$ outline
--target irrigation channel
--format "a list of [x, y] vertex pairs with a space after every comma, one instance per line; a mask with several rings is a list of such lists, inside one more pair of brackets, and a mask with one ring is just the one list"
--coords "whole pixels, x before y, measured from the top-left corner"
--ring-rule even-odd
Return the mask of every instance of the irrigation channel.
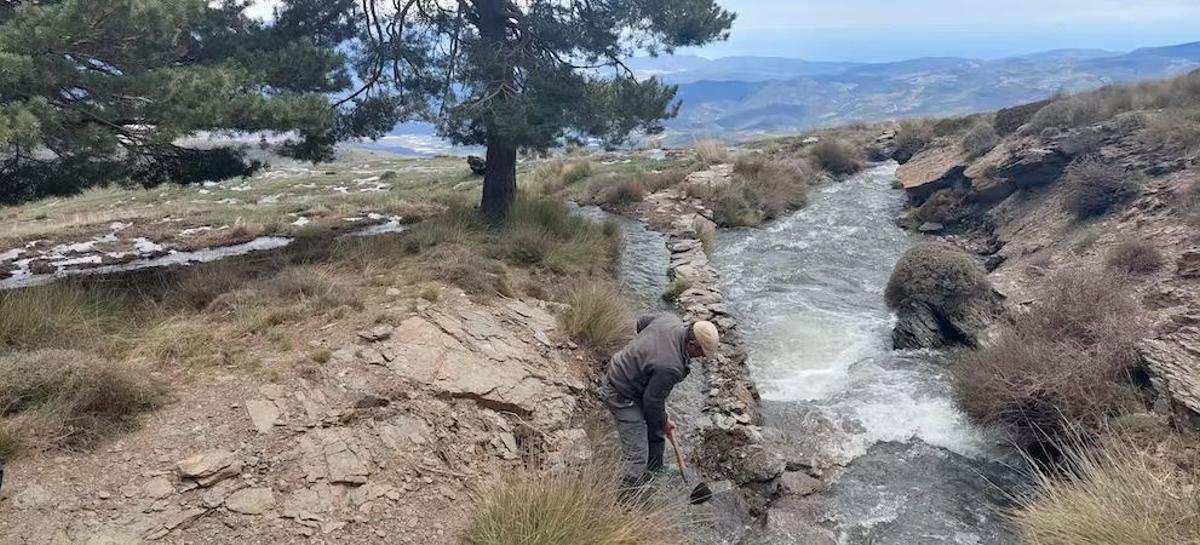
[[[816, 188], [806, 208], [761, 228], [721, 232], [712, 262], [723, 275], [725, 293], [748, 349], [752, 371], [762, 396], [766, 424], [785, 460], [820, 471], [830, 486], [808, 497], [785, 497], [774, 504], [764, 525], [726, 541], [757, 545], [798, 544], [808, 545], [1006, 545], [1018, 542], [1001, 513], [1009, 498], [1005, 491], [1018, 487], [1019, 457], [998, 437], [972, 425], [954, 404], [945, 362], [936, 351], [892, 351], [890, 333], [893, 317], [883, 303], [883, 291], [894, 263], [920, 239], [897, 226], [895, 219], [904, 207], [904, 192], [891, 188], [897, 166], [889, 162], [843, 181]], [[665, 279], [651, 267], [668, 259], [653, 233], [627, 223], [622, 272], [626, 289], [643, 304], [660, 294]], [[684, 404], [693, 396], [684, 385]]]

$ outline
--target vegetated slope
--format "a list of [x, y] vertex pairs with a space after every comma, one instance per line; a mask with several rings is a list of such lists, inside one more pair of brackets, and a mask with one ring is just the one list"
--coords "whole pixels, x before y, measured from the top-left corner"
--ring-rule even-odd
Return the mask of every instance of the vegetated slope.
[[1200, 71], [1172, 79], [1104, 89], [965, 118], [906, 123], [897, 139], [905, 144], [899, 176], [914, 205], [901, 220], [979, 255], [993, 286], [1006, 297], [1006, 313], [979, 348], [963, 351], [952, 369], [962, 406], [974, 419], [1006, 429], [1033, 457], [1055, 460], [1066, 451], [1075, 479], [1046, 476], [1039, 491], [1023, 503], [1015, 519], [1029, 543], [1191, 543], [1200, 538], [1195, 510], [1200, 501], [1195, 485], [1196, 427], [1200, 420], [1200, 271]]

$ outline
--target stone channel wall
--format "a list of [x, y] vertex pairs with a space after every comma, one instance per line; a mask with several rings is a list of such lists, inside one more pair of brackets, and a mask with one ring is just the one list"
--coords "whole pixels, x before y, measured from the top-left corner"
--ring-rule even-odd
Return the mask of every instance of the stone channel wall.
[[[722, 289], [721, 274], [711, 265], [702, 240], [713, 235], [716, 227], [710, 210], [678, 188], [669, 188], [651, 195], [631, 210], [624, 210], [666, 234], [671, 255], [668, 275], [673, 282], [684, 282], [689, 287], [677, 296], [676, 303], [685, 320], [710, 320], [721, 332], [721, 351], [717, 358], [706, 358], [704, 365], [704, 399], [701, 417], [690, 425], [699, 446], [694, 456], [707, 479], [731, 481], [738, 489], [745, 508], [752, 515], [762, 514], [776, 491], [786, 464], [764, 446], [759, 396], [748, 366], [746, 351], [739, 336], [737, 322], [729, 313]], [[684, 183], [720, 183], [727, 181], [728, 173], [719, 166], [691, 175], [702, 180], [690, 180]]]

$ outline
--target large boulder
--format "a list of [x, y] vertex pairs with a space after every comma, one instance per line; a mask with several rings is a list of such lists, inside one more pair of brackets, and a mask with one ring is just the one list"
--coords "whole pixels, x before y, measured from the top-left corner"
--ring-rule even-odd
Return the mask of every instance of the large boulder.
[[991, 287], [981, 266], [969, 255], [951, 246], [940, 243], [926, 243], [915, 247], [905, 254], [897, 264], [889, 281], [885, 294], [888, 306], [896, 312], [898, 319], [893, 331], [893, 346], [898, 349], [937, 348], [956, 346], [976, 347], [999, 307], [999, 296]]
[[967, 179], [964, 173], [968, 165], [967, 158], [957, 146], [940, 146], [926, 149], [898, 168], [897, 175], [901, 185], [914, 204], [921, 204], [934, 193], [940, 190], [965, 184]]

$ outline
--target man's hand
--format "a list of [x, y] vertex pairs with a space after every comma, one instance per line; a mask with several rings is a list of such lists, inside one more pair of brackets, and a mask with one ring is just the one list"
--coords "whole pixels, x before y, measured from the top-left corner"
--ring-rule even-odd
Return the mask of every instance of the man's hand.
[[674, 432], [676, 428], [676, 426], [673, 420], [669, 418], [668, 418], [666, 422], [666, 430], [668, 434]]

